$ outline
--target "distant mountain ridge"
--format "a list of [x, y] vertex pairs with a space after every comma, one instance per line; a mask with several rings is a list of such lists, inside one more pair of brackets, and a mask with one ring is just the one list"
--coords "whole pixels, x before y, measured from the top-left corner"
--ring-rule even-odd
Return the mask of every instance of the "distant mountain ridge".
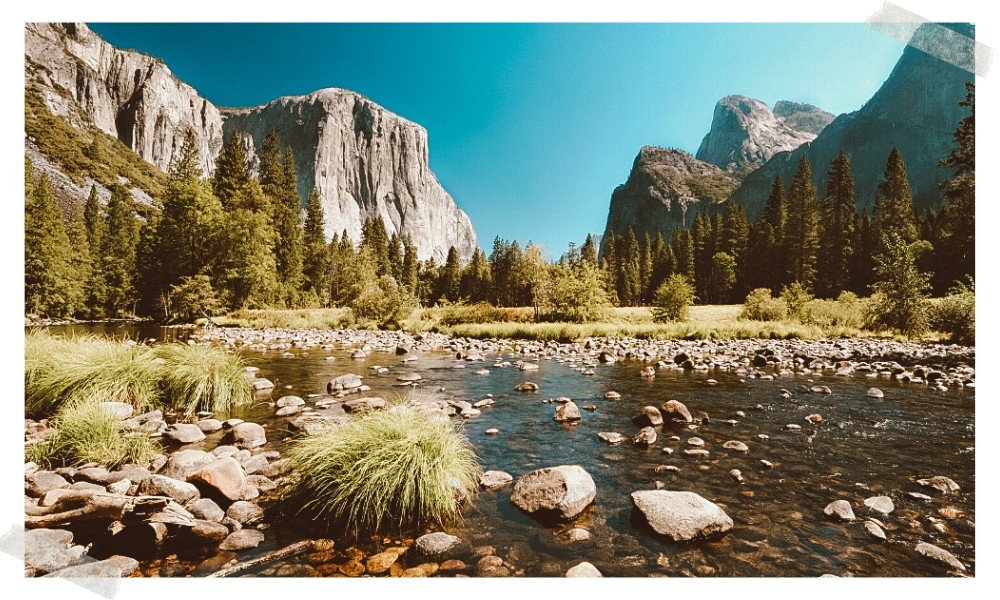
[[[138, 52], [117, 49], [81, 23], [29, 23], [25, 25], [25, 93], [41, 99], [32, 109], [50, 112], [80, 131], [85, 138], [94, 136], [93, 128], [118, 140], [145, 161], [164, 171], [179, 153], [186, 128], [194, 130], [200, 164], [205, 174], [211, 173], [224, 140], [235, 129], [248, 129], [257, 148], [271, 126], [278, 132], [280, 141], [295, 153], [300, 196], [304, 198], [316, 186], [325, 212], [327, 238], [344, 230], [357, 242], [364, 219], [381, 215], [389, 232], [412, 237], [420, 259], [432, 257], [442, 263], [453, 245], [463, 259], [469, 259], [478, 244], [471, 222], [440, 184], [429, 167], [428, 135], [424, 128], [393, 113], [354, 92], [322, 90], [306, 96], [280, 98], [261, 107], [246, 109], [219, 109], [189, 85], [179, 80], [161, 60]], [[35, 141], [26, 136], [25, 152], [39, 172], [49, 173], [63, 204], [83, 201], [95, 183], [103, 199], [111, 195], [104, 184], [70, 172]]]

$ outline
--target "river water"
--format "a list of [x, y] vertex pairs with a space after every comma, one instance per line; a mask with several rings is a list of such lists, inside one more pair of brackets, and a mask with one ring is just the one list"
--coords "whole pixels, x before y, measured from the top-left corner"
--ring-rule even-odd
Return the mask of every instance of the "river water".
[[[410, 393], [395, 386], [397, 376], [417, 372], [424, 378], [412, 393], [418, 399], [479, 401], [491, 393], [496, 403], [459, 425], [474, 445], [484, 470], [503, 470], [516, 477], [537, 468], [579, 464], [596, 480], [597, 501], [571, 524], [550, 527], [526, 516], [510, 503], [510, 488], [496, 493], [482, 492], [465, 514], [464, 522], [447, 529], [474, 547], [489, 546], [528, 576], [558, 576], [581, 561], [589, 561], [606, 576], [661, 576], [780, 577], [832, 575], [874, 577], [938, 576], [947, 569], [916, 554], [915, 545], [925, 541], [949, 550], [975, 573], [975, 389], [936, 390], [926, 385], [904, 384], [885, 376], [776, 375], [774, 380], [748, 379], [730, 370], [686, 371], [659, 368], [653, 380], [638, 376], [644, 363], [628, 361], [594, 367], [595, 375], [585, 377], [572, 357], [536, 360], [537, 372], [491, 366], [497, 358], [513, 362], [526, 357], [511, 352], [487, 355], [484, 363], [458, 361], [446, 352], [409, 354], [409, 362], [391, 352], [374, 352], [364, 359], [351, 359], [345, 350], [244, 351], [247, 362], [276, 384], [270, 400], [286, 395], [324, 394], [328, 380], [346, 373], [362, 374], [373, 395], [391, 398]], [[717, 540], [678, 544], [661, 539], [633, 517], [630, 492], [657, 488], [692, 491], [721, 506], [734, 522], [733, 531]], [[640, 430], [630, 420], [645, 404], [658, 407], [668, 400], [680, 400], [695, 415], [706, 413], [708, 420], [695, 426], [668, 424], [657, 428], [658, 440], [649, 448], [604, 445], [596, 434], [607, 431], [633, 436]], [[261, 403], [232, 415], [267, 425], [270, 449], [284, 451], [291, 433], [263, 396]], [[555, 422], [553, 397], [570, 396], [578, 406], [593, 405], [574, 426]], [[240, 559], [284, 545], [301, 533], [274, 521], [266, 532], [267, 542]], [[920, 486], [916, 480], [939, 475], [950, 477], [962, 488], [958, 494], [942, 495]], [[822, 513], [829, 502], [848, 499], [859, 520], [834, 523]], [[185, 336], [172, 329], [118, 329], [105, 332], [161, 339]], [[863, 499], [883, 495], [891, 497], [896, 509], [886, 517], [868, 512]], [[872, 539], [861, 524], [866, 516], [876, 516], [885, 527], [888, 541]], [[708, 457], [696, 458], [684, 455], [690, 437], [702, 438]], [[573, 526], [589, 530], [590, 540], [568, 541], [563, 534]], [[810, 381], [831, 387], [830, 395], [799, 392]], [[540, 391], [529, 395], [512, 391], [522, 381], [538, 382]], [[743, 441], [750, 449], [744, 454], [722, 448], [727, 440]], [[222, 443], [218, 432], [199, 445], [206, 450]], [[884, 391], [884, 399], [870, 399], [865, 391], [875, 385]], [[471, 550], [459, 559], [474, 565], [478, 559]], [[907, 491], [931, 495], [930, 501], [911, 498]], [[620, 392], [621, 400], [604, 399], [608, 390]], [[738, 484], [729, 474], [738, 468], [744, 480]], [[823, 422], [814, 425], [805, 417], [820, 414]], [[379, 376], [370, 368], [377, 365], [390, 369]], [[484, 433], [491, 427], [501, 430], [495, 437]], [[489, 376], [473, 374], [485, 366]]]

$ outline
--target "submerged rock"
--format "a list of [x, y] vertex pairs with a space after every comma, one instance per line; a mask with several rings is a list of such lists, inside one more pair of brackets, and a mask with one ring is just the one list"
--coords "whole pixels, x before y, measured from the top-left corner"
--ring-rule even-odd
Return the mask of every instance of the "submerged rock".
[[571, 519], [580, 513], [593, 502], [596, 496], [596, 486], [591, 476], [581, 467], [577, 465], [568, 466], [564, 465], [536, 470], [523, 475], [514, 486], [511, 497], [511, 502], [523, 511], [534, 516], [545, 517], [553, 516], [565, 520]]
[[610, 445], [617, 445], [623, 443], [627, 438], [623, 434], [615, 432], [598, 432], [598, 437], [601, 441]]
[[721, 508], [697, 494], [689, 491], [645, 490], [631, 493], [631, 498], [635, 508], [655, 532], [674, 541], [687, 541], [726, 533], [733, 528], [733, 521]]
[[595, 566], [588, 562], [583, 562], [566, 571], [565, 577], [570, 578], [597, 577], [604, 577]]
[[433, 557], [438, 557], [446, 554], [450, 551], [462, 544], [462, 540], [455, 536], [442, 532], [436, 532], [424, 535], [416, 539], [414, 546], [418, 553], [424, 556]]
[[934, 561], [941, 563], [957, 571], [963, 572], [967, 569], [955, 555], [948, 551], [930, 543], [922, 542], [916, 546], [916, 551], [923, 556]]
[[849, 502], [845, 500], [838, 500], [830, 503], [824, 510], [824, 514], [833, 519], [844, 521], [852, 521], [856, 518], [852, 508]]
[[481, 487], [489, 491], [498, 491], [508, 486], [513, 481], [513, 477], [506, 472], [494, 470], [485, 471], [480, 481]]
[[956, 494], [961, 490], [957, 483], [948, 477], [940, 476], [935, 476], [930, 478], [918, 480], [918, 483], [922, 486], [933, 489], [943, 494]]
[[362, 377], [355, 374], [346, 374], [335, 378], [328, 382], [327, 387], [327, 392], [331, 394], [338, 392], [353, 390], [362, 386]]
[[641, 447], [648, 447], [655, 443], [657, 438], [657, 434], [653, 427], [648, 426], [642, 428], [638, 434], [633, 439], [634, 444]]

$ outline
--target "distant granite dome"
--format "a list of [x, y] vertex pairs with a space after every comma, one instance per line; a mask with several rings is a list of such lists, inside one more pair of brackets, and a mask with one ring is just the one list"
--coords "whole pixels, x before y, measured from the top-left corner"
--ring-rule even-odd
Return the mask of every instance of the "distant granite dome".
[[[974, 80], [973, 74], [907, 45], [890, 75], [869, 101], [857, 111], [839, 116], [810, 143], [789, 152], [779, 153], [745, 179], [734, 195], [735, 200], [745, 203], [750, 219], [755, 219], [762, 209], [775, 176], [780, 174], [786, 185], [791, 181], [801, 157], [806, 156], [810, 162], [818, 192], [825, 193], [826, 174], [838, 152], [842, 150], [849, 155], [855, 179], [856, 202], [860, 209], [871, 209], [891, 148], [896, 145], [904, 159], [915, 205], [918, 210], [940, 205], [941, 201], [938, 184], [952, 174], [937, 165], [954, 145], [953, 134], [960, 120], [969, 113], [958, 104], [966, 98], [965, 82]], [[971, 24], [947, 25], [973, 39], [974, 30]], [[933, 30], [925, 26], [918, 29], [913, 36], [933, 35]]]
[[780, 100], [775, 103], [773, 113], [790, 127], [795, 130], [817, 135], [835, 119], [834, 115], [810, 104]]
[[[428, 165], [428, 137], [425, 129], [348, 90], [332, 88], [304, 96], [280, 98], [261, 107], [223, 111], [198, 94], [194, 88], [176, 78], [161, 60], [138, 52], [116, 49], [82, 23], [29, 23], [25, 25], [25, 89], [36, 90], [50, 112], [64, 117], [78, 130], [93, 126], [116, 138], [149, 163], [165, 171], [181, 149], [186, 128], [195, 133], [202, 170], [210, 175], [226, 134], [238, 128], [249, 132], [258, 148], [270, 127], [295, 154], [300, 196], [305, 199], [314, 187], [318, 189], [325, 213], [327, 237], [346, 229], [351, 238], [358, 241], [364, 218], [381, 215], [389, 230], [412, 238], [420, 258], [444, 261], [452, 245], [463, 259], [469, 259], [478, 243], [470, 220], [438, 182]], [[77, 185], [27, 137], [24, 151], [36, 168], [58, 183], [63, 202], [84, 202], [91, 184]], [[99, 194], [106, 199], [110, 192], [101, 187]]]
[[[703, 140], [696, 154], [697, 158], [725, 169], [735, 170], [743, 167], [760, 165], [778, 152], [791, 150], [815, 138], [815, 133], [794, 127], [794, 122], [775, 114], [761, 101], [744, 96], [732, 95], [719, 100], [715, 109], [710, 130]], [[784, 103], [781, 108], [790, 116], [806, 116], [795, 107], [806, 106]]]

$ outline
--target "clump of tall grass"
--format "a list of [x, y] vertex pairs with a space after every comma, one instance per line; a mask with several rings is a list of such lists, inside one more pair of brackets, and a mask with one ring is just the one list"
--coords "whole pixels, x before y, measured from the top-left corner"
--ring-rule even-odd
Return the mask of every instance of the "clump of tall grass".
[[324, 329], [336, 329], [349, 326], [354, 321], [349, 308], [308, 308], [306, 309], [240, 309], [233, 312], [224, 317], [216, 317], [215, 321], [220, 321], [227, 325], [234, 325], [251, 328]]
[[104, 407], [99, 398], [87, 398], [62, 408], [54, 420], [55, 434], [44, 441], [26, 448], [25, 459], [50, 466], [95, 462], [112, 468], [127, 463], [146, 465], [162, 452], [160, 446], [146, 434], [139, 433], [124, 435], [120, 430], [120, 422], [117, 416]]
[[771, 290], [767, 288], [758, 288], [751, 291], [746, 297], [740, 318], [757, 321], [781, 321], [788, 317], [788, 311], [786, 303], [780, 299], [773, 298]]
[[384, 410], [296, 440], [287, 455], [293, 462], [299, 475], [299, 491], [308, 499], [302, 508], [318, 517], [332, 517], [348, 528], [358, 532], [380, 532], [391, 528], [399, 530], [432, 522], [442, 523], [460, 518], [463, 502], [475, 495], [482, 471], [473, 448], [465, 436], [454, 428], [448, 420], [431, 417], [411, 404], [396, 404]]
[[104, 401], [116, 401], [130, 403], [138, 410], [145, 410], [157, 404], [159, 393], [158, 383], [162, 375], [163, 364], [151, 347], [129, 341], [121, 342], [96, 336], [73, 338], [57, 338], [46, 333], [32, 332], [25, 337], [25, 401], [27, 414], [33, 416], [51, 415], [64, 405], [71, 405], [83, 399], [98, 398]]
[[193, 346], [177, 343], [156, 346], [155, 353], [163, 366], [161, 385], [165, 401], [172, 407], [182, 411], [189, 416], [200, 410], [225, 413], [233, 407], [251, 403], [254, 399], [253, 391], [245, 375], [245, 364], [241, 356], [213, 346]]

